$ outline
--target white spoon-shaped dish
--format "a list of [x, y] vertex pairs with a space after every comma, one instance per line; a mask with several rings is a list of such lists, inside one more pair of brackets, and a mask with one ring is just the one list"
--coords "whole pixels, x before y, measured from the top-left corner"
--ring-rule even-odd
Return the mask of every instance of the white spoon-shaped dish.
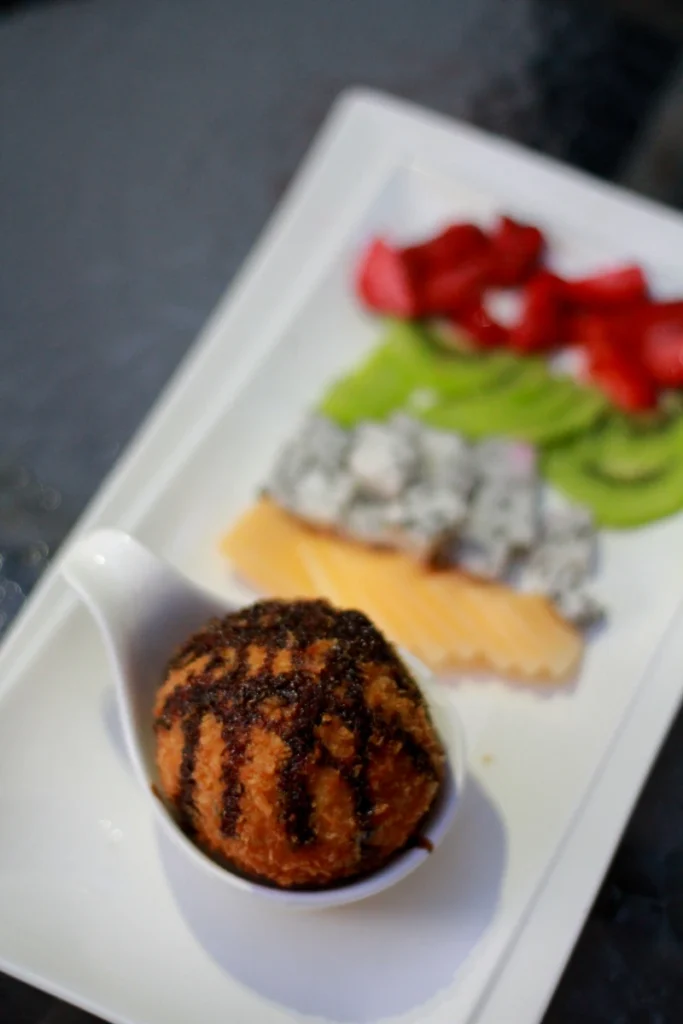
[[[381, 869], [343, 885], [313, 891], [285, 890], [251, 881], [217, 863], [191, 842], [153, 790], [159, 785], [154, 753], [153, 710], [154, 697], [173, 649], [209, 619], [235, 610], [226, 601], [203, 591], [129, 535], [117, 530], [101, 529], [72, 544], [61, 563], [62, 573], [90, 610], [100, 629], [113, 673], [117, 703], [127, 747], [138, 780], [165, 833], [199, 871], [208, 872], [217, 884], [229, 885], [290, 907], [322, 908], [353, 902], [384, 890], [414, 870], [431, 855], [426, 848], [416, 847], [404, 850]], [[402, 656], [419, 682], [448, 754], [447, 775], [438, 801], [420, 835], [436, 848], [450, 827], [462, 794], [465, 775], [464, 742], [460, 722], [447, 697], [439, 694], [426, 667], [402, 651]]]

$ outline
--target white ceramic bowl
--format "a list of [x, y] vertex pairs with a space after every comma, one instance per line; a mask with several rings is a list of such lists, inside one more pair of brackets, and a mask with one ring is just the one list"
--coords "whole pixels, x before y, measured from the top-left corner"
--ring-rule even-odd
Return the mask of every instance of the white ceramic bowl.
[[[430, 857], [429, 848], [412, 847], [396, 855], [385, 866], [368, 875], [336, 887], [308, 891], [280, 889], [249, 880], [214, 861], [187, 838], [161, 800], [153, 794], [158, 785], [152, 726], [154, 697], [168, 657], [178, 643], [212, 617], [234, 610], [226, 602], [200, 589], [126, 533], [114, 530], [98, 530], [71, 545], [60, 564], [64, 575], [83, 600], [98, 623], [112, 667], [118, 706], [128, 750], [142, 791], [165, 832], [197, 870], [209, 874], [217, 885], [230, 885], [276, 903], [294, 908], [323, 908], [350, 903], [378, 893], [402, 879]], [[465, 753], [462, 726], [448, 695], [440, 692], [426, 667], [411, 655], [401, 653], [421, 687], [448, 755], [446, 779], [436, 804], [420, 835], [435, 849], [452, 824], [465, 781]]]

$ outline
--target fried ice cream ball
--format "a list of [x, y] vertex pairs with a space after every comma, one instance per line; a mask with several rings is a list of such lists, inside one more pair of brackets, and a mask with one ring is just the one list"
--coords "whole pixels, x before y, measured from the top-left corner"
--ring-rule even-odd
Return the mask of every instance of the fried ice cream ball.
[[445, 755], [420, 690], [390, 644], [360, 611], [339, 611], [323, 600], [284, 602], [270, 599], [210, 622], [181, 647], [170, 663], [155, 702], [156, 755], [162, 792], [187, 834], [210, 855], [247, 876], [281, 887], [320, 888], [375, 870], [415, 838], [439, 791], [444, 775]]

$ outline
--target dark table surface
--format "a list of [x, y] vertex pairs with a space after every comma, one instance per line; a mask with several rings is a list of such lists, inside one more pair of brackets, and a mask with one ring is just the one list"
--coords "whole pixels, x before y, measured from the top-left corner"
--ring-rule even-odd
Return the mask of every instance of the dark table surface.
[[[679, 89], [683, 17], [676, 1], [584, 3], [562, 0], [376, 0], [369, 2], [303, 0], [67, 0], [44, 4], [0, 3], [0, 629], [8, 623], [61, 539], [118, 455], [198, 331], [273, 208], [336, 94], [349, 83], [377, 86], [509, 136], [606, 177], [621, 179], [676, 204], [683, 198]], [[545, 1024], [676, 1024], [683, 1019], [683, 719], [678, 720], [655, 767], [547, 1015]], [[74, 1024], [94, 1019], [0, 974], [0, 1021], [14, 1024]]]

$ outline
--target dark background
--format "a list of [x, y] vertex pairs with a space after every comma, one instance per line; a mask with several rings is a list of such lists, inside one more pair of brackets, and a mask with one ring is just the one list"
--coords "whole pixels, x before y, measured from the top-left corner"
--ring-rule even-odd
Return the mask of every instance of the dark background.
[[[49, 3], [0, 3], [0, 630], [7, 625], [54, 550], [126, 443], [235, 272], [285, 187], [336, 94], [350, 83], [378, 87], [465, 119], [676, 205], [683, 204], [683, 4], [675, 0], [317, 0], [55, 0]], [[546, 1024], [679, 1024], [683, 1019], [683, 718], [674, 725], [545, 1019]], [[0, 1021], [10, 1024], [83, 1024], [94, 1019], [0, 974]]]

